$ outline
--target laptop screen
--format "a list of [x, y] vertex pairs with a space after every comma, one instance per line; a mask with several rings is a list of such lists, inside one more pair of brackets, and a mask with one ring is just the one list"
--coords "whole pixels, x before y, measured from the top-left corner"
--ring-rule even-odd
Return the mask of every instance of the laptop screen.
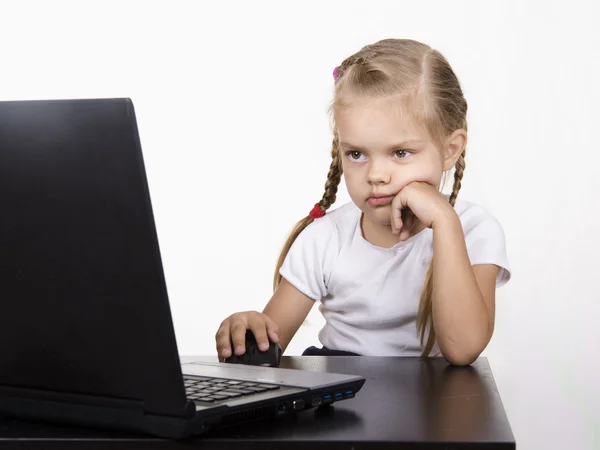
[[149, 411], [179, 414], [183, 409], [184, 395], [179, 362], [133, 106], [129, 99], [102, 99], [98, 100], [72, 100], [0, 102], [0, 298], [3, 324], [0, 329], [0, 384], [144, 401]]

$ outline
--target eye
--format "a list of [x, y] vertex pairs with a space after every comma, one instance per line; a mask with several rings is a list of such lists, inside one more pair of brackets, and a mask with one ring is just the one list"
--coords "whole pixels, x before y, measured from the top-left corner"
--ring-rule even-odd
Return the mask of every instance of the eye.
[[395, 156], [400, 159], [406, 159], [410, 154], [411, 153], [406, 150], [396, 150], [394, 153]]
[[352, 160], [355, 161], [360, 161], [363, 156], [362, 152], [358, 151], [350, 151], [345, 154]]

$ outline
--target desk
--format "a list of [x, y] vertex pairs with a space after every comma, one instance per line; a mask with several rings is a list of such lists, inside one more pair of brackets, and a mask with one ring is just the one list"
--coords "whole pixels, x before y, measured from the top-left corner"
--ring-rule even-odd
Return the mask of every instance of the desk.
[[[281, 367], [307, 370], [336, 372], [362, 375], [368, 380], [355, 398], [343, 401], [325, 409], [303, 411], [295, 416], [214, 431], [204, 436], [179, 442], [116, 432], [20, 422], [0, 419], [0, 447], [26, 449], [193, 449], [302, 449], [436, 449], [516, 449], [515, 441], [486, 358], [480, 358], [470, 367], [451, 367], [441, 357], [425, 361], [418, 358], [359, 357], [347, 356], [325, 357], [317, 356], [283, 356]], [[182, 357], [182, 362], [196, 360], [216, 361], [216, 357]]]

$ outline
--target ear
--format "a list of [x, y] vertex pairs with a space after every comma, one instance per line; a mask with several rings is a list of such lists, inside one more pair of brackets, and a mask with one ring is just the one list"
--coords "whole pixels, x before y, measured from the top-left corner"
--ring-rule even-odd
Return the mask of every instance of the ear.
[[467, 131], [463, 129], [459, 129], [454, 131], [451, 135], [446, 141], [446, 145], [444, 150], [443, 159], [444, 171], [448, 171], [452, 169], [455, 165], [460, 156], [464, 150], [466, 146], [467, 140]]

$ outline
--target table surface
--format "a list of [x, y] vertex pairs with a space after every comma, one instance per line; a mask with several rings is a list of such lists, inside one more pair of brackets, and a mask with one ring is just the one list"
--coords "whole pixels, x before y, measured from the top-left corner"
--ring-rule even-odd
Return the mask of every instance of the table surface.
[[[283, 356], [280, 367], [362, 375], [367, 379], [362, 389], [355, 397], [322, 409], [311, 409], [286, 417], [212, 431], [202, 436], [182, 441], [175, 441], [119, 432], [0, 419], [0, 446], [19, 448], [125, 448], [130, 449], [175, 448], [230, 449], [279, 448], [288, 450], [295, 448], [359, 449], [374, 448], [435, 448], [456, 449], [460, 448], [511, 449], [516, 448], [513, 434], [486, 358], [479, 358], [473, 365], [466, 367], [452, 367], [440, 357], [427, 360], [417, 358], [334, 356]], [[182, 362], [202, 360], [215, 362], [216, 357], [181, 357]]]

